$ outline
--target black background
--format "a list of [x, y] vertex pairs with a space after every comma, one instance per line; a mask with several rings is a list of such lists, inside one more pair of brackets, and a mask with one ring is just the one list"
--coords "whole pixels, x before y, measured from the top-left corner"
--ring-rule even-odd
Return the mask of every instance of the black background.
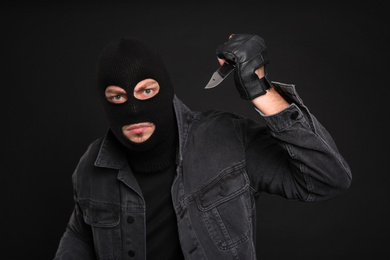
[[389, 255], [389, 169], [388, 106], [389, 84], [388, 21], [389, 5], [366, 1], [351, 4], [330, 2], [302, 1], [210, 1], [191, 3], [176, 3], [162, 2], [102, 1], [57, 3], [51, 2], [15, 3], [1, 8], [1, 158], [1, 259], [52, 259], [73, 208], [71, 174], [89, 143], [105, 133], [107, 125], [94, 88], [94, 71], [96, 58], [103, 46], [113, 39], [122, 36], [132, 36], [144, 38], [160, 51], [171, 74], [178, 95], [192, 110], [220, 109], [258, 118], [251, 105], [239, 98], [231, 76], [220, 86], [211, 90], [202, 89], [218, 66], [215, 55], [215, 47], [224, 42], [231, 33], [251, 33], [260, 35], [266, 40], [272, 62], [269, 77], [273, 80], [295, 84], [300, 95], [313, 114], [325, 125], [334, 138], [341, 152], [351, 166], [354, 179], [351, 188], [343, 195], [328, 201], [316, 203], [291, 202], [273, 195], [265, 195], [258, 201], [258, 259], [371, 259]]

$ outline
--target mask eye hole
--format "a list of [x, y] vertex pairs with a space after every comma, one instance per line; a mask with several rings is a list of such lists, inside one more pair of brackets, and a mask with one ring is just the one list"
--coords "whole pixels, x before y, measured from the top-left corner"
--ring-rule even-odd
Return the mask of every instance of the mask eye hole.
[[112, 103], [116, 104], [120, 104], [126, 102], [128, 98], [127, 93], [123, 88], [116, 86], [108, 86], [105, 91], [105, 95], [107, 100]]
[[146, 100], [151, 98], [158, 94], [160, 87], [158, 83], [158, 82], [153, 79], [146, 79], [141, 81], [136, 85], [136, 86], [134, 90], [134, 97], [140, 100]]

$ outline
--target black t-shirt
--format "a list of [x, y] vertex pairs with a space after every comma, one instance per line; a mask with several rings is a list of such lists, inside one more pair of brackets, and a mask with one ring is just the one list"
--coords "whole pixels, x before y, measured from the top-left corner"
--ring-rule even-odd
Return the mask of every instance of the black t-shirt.
[[161, 260], [177, 260], [184, 259], [180, 246], [178, 232], [176, 217], [173, 205], [171, 193], [171, 188], [176, 171], [176, 165], [172, 163], [169, 167], [159, 171], [153, 172], [133, 172], [138, 182], [144, 197], [146, 205], [146, 239], [147, 259], [152, 260], [156, 259]]

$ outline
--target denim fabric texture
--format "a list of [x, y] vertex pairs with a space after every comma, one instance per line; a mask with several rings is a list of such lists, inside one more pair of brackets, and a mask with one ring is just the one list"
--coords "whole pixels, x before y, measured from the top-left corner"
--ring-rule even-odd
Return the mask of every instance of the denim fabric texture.
[[[176, 214], [181, 246], [185, 259], [199, 260], [204, 259], [256, 259], [255, 240], [255, 200], [261, 192], [277, 194], [288, 199], [311, 202], [329, 199], [342, 193], [349, 187], [352, 178], [349, 167], [338, 151], [336, 146], [328, 132], [306, 108], [292, 85], [273, 82], [273, 86], [295, 101], [286, 109], [274, 115], [268, 116], [262, 115], [268, 126], [246, 118], [226, 112], [212, 111], [202, 113], [190, 111], [176, 96], [174, 100], [179, 132], [179, 147], [177, 157], [177, 174], [171, 188], [172, 200]], [[121, 146], [109, 131], [106, 136], [92, 143], [81, 159], [73, 175], [75, 207], [66, 230], [60, 242], [55, 259], [99, 259], [103, 260], [126, 259], [146, 259], [145, 216], [145, 205], [141, 190], [129, 167]]]

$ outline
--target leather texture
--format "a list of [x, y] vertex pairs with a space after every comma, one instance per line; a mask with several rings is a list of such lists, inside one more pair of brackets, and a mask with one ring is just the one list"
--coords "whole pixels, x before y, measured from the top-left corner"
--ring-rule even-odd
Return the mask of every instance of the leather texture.
[[236, 87], [242, 99], [251, 100], [266, 93], [266, 90], [270, 88], [271, 84], [266, 77], [259, 79], [255, 72], [259, 68], [269, 63], [269, 60], [267, 56], [267, 49], [264, 40], [260, 37], [256, 35], [246, 34], [234, 34], [227, 42], [217, 47], [216, 53], [218, 57], [235, 63], [236, 68], [234, 78]]

